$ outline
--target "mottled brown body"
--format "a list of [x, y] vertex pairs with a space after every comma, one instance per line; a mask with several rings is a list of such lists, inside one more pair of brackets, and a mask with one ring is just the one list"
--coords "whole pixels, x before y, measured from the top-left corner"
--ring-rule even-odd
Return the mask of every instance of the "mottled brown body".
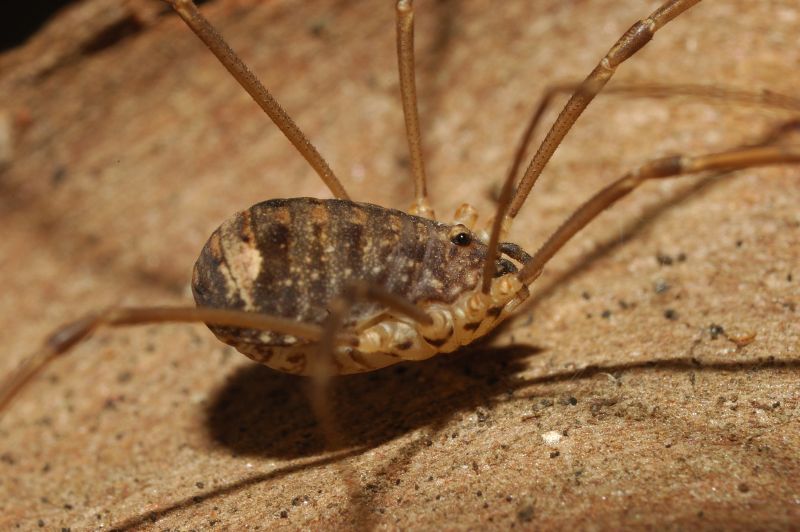
[[[446, 224], [369, 204], [333, 199], [294, 198], [265, 201], [237, 214], [223, 224], [211, 235], [195, 265], [192, 286], [197, 306], [258, 312], [320, 325], [327, 319], [329, 303], [353, 282], [366, 281], [423, 307], [435, 304], [452, 305], [460, 295], [474, 290], [479, 282], [487, 245], [472, 237], [467, 245], [453, 243], [453, 235], [470, 232], [463, 226]], [[276, 347], [300, 346], [308, 342], [291, 336], [254, 330], [209, 326], [218, 338], [268, 366]], [[387, 309], [377, 302], [359, 302], [354, 304], [345, 322], [345, 328], [358, 332], [386, 317]], [[299, 372], [294, 368], [276, 367], [284, 371]]]

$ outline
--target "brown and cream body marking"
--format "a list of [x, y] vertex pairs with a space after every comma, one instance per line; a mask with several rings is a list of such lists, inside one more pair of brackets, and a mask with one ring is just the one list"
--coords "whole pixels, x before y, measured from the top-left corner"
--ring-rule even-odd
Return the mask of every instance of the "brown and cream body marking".
[[[404, 316], [394, 315], [378, 302], [355, 302], [343, 326], [358, 337], [358, 346], [339, 346], [334, 353], [334, 366], [340, 375], [368, 371], [406, 360], [421, 360], [442, 352], [450, 352], [482, 335], [507, 315], [526, 294], [513, 275], [497, 276], [490, 294], [482, 295], [479, 288], [487, 246], [461, 225], [449, 225], [399, 211], [346, 200], [299, 198], [263, 201], [235, 215], [213, 232], [195, 264], [192, 285], [197, 306], [258, 312], [321, 326], [328, 317], [328, 304], [353, 282], [366, 282], [407, 299], [434, 317], [434, 325], [422, 325]], [[314, 356], [319, 347], [307, 340], [273, 332], [210, 325], [216, 336], [256, 361], [285, 373], [308, 374], [308, 356]], [[510, 273], [516, 269], [504, 259], [498, 262], [498, 273]]]

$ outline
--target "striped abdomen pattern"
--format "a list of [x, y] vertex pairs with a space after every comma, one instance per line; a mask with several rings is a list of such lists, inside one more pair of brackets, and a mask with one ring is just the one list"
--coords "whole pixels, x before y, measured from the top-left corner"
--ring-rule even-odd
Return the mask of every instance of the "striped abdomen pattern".
[[[361, 280], [376, 284], [417, 304], [450, 303], [477, 286], [486, 250], [485, 245], [476, 239], [467, 247], [452, 243], [453, 226], [368, 204], [332, 199], [295, 198], [265, 201], [237, 214], [223, 224], [211, 235], [195, 265], [192, 286], [197, 305], [260, 312], [320, 325], [326, 320], [328, 303], [352, 280]], [[272, 333], [210, 326], [220, 339], [239, 347], [241, 343], [268, 346], [289, 346], [305, 342], [301, 339]], [[354, 305], [345, 325], [350, 328], [379, 316], [385, 310], [371, 301]]]

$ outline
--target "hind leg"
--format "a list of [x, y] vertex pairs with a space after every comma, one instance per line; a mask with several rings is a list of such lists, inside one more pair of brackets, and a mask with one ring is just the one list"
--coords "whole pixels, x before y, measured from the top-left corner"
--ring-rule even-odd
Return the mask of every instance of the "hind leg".
[[322, 428], [329, 446], [333, 448], [339, 447], [340, 439], [333, 423], [334, 414], [330, 409], [328, 394], [330, 379], [338, 373], [334, 364], [334, 349], [341, 344], [342, 329], [345, 318], [356, 303], [367, 300], [375, 301], [384, 305], [393, 313], [406, 316], [420, 323], [429, 324], [433, 322], [432, 318], [421, 309], [402, 297], [393, 294], [378, 286], [365, 282], [354, 282], [345, 287], [341, 294], [330, 302], [328, 306], [329, 316], [323, 326], [316, 357], [311, 357], [308, 364], [312, 387], [309, 396], [312, 407]]
[[[120, 307], [94, 312], [61, 327], [49, 336], [39, 350], [24, 360], [17, 369], [0, 383], [0, 416], [15, 396], [35, 377], [40, 373], [58, 357], [67, 353], [76, 345], [86, 339], [97, 329], [104, 326], [120, 326], [170, 322], [203, 323], [272, 331], [291, 335], [317, 342], [322, 336], [323, 332], [321, 327], [269, 315], [222, 309], [181, 307], [158, 307], [128, 308]], [[345, 335], [339, 335], [329, 340], [342, 343], [353, 343], [357, 341], [356, 337]]]
[[734, 149], [728, 151], [696, 156], [674, 156], [654, 159], [627, 173], [594, 195], [573, 213], [548, 239], [525, 265], [518, 275], [519, 279], [525, 284], [529, 284], [537, 278], [546, 264], [572, 237], [609, 207], [644, 183], [650, 180], [681, 177], [708, 171], [720, 171], [729, 172], [753, 167], [800, 163], [800, 145], [760, 144], [755, 146]]

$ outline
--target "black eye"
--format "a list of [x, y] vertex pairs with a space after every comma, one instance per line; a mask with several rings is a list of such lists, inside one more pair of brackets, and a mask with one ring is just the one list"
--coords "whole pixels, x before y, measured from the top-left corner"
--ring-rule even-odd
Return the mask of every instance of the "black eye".
[[455, 235], [451, 238], [451, 242], [457, 245], [462, 246], [468, 246], [472, 241], [470, 234], [462, 232]]

